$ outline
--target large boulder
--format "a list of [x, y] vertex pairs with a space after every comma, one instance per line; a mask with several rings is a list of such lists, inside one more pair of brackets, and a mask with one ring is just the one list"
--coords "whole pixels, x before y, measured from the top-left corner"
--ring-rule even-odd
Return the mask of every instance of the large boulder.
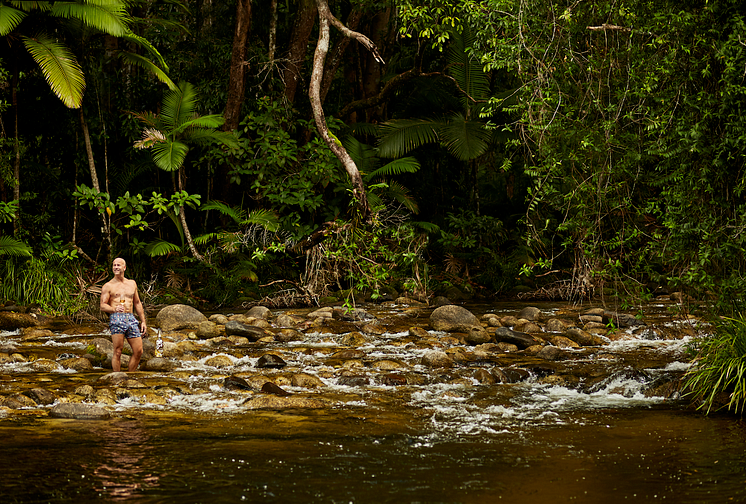
[[604, 345], [609, 341], [599, 335], [591, 334], [577, 327], [571, 327], [565, 331], [564, 336], [582, 346], [597, 346]]
[[468, 332], [473, 328], [481, 328], [480, 322], [474, 314], [465, 308], [455, 305], [446, 305], [437, 308], [430, 314], [430, 324], [433, 329], [437, 331], [452, 332]]
[[22, 313], [16, 312], [0, 311], [0, 330], [12, 331], [20, 328], [31, 327], [35, 327], [39, 325], [37, 317], [33, 314]]
[[254, 318], [268, 320], [272, 315], [271, 310], [266, 307], [262, 306], [253, 306], [245, 315], [248, 317], [252, 317]]
[[206, 316], [194, 308], [190, 306], [182, 304], [175, 304], [164, 308], [156, 315], [156, 325], [163, 331], [175, 331], [187, 329], [197, 329], [200, 323], [207, 321]]

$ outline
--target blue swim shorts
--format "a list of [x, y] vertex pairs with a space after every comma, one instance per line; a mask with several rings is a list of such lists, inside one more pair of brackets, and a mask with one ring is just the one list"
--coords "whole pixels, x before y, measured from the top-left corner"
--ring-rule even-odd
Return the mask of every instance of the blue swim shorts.
[[116, 312], [111, 314], [109, 327], [111, 335], [118, 334], [124, 334], [128, 340], [129, 339], [141, 337], [140, 327], [138, 322], [132, 313], [122, 313]]

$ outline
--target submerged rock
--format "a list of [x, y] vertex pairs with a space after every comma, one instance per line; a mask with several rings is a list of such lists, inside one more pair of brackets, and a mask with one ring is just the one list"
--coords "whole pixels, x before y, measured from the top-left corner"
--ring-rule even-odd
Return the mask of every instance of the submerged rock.
[[273, 368], [278, 369], [287, 366], [287, 363], [280, 356], [270, 353], [264, 353], [258, 360], [256, 366], [258, 368]]
[[449, 355], [444, 352], [435, 350], [432, 350], [427, 352], [422, 356], [421, 360], [421, 364], [428, 367], [440, 367], [449, 368], [454, 366], [454, 361]]
[[89, 404], [81, 403], [61, 403], [51, 408], [49, 415], [54, 418], [60, 418], [84, 420], [98, 420], [107, 419], [110, 417], [110, 413], [101, 407]]
[[265, 337], [274, 335], [262, 328], [234, 320], [230, 320], [225, 325], [225, 332], [227, 336], [235, 335], [245, 337], [252, 341], [257, 341]]
[[301, 409], [321, 409], [327, 407], [327, 403], [319, 399], [294, 396], [281, 397], [273, 394], [268, 394], [264, 395], [260, 395], [248, 399], [241, 404], [250, 409], [271, 409], [276, 410], [300, 408]]

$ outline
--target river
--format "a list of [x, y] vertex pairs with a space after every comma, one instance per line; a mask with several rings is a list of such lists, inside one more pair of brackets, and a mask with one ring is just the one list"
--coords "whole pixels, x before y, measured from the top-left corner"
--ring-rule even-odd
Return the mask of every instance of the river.
[[[116, 392], [116, 400], [104, 405], [113, 415], [104, 421], [50, 418], [48, 404], [0, 411], [3, 477], [0, 487], [3, 502], [250, 502], [409, 503], [544, 502], [670, 502], [683, 503], [746, 502], [746, 427], [741, 419], [728, 414], [703, 415], [659, 385], [680, 375], [689, 363], [684, 349], [690, 336], [655, 338], [649, 330], [630, 333], [602, 348], [573, 350], [549, 375], [534, 374], [515, 383], [485, 383], [473, 377], [478, 369], [527, 367], [522, 352], [458, 365], [452, 369], [428, 369], [419, 363], [428, 346], [414, 342], [404, 332], [365, 333], [362, 358], [343, 361], [330, 357], [340, 348], [339, 335], [308, 329], [302, 341], [210, 349], [209, 345], [190, 359], [177, 360], [174, 371], [134, 373], [142, 388]], [[111, 372], [100, 367], [81, 373], [62, 368], [40, 373], [32, 367], [35, 361], [84, 353], [90, 339], [102, 335], [68, 328], [50, 338], [26, 340], [17, 332], [2, 332], [0, 339], [28, 359], [0, 364], [0, 391], [5, 397], [19, 390], [42, 386], [71, 401], [73, 390]], [[259, 353], [268, 350], [281, 354], [289, 364], [285, 369], [261, 369], [261, 373], [294, 395], [324, 399], [326, 408], [250, 409], [248, 400], [261, 393], [224, 387], [226, 376], [254, 377]], [[677, 325], [668, 304], [653, 304], [644, 310], [648, 328]], [[295, 386], [286, 378], [292, 371], [314, 376], [324, 385], [314, 389]], [[475, 313], [515, 314], [519, 307], [513, 304], [468, 307]], [[209, 364], [216, 355], [231, 362], [221, 367]], [[546, 316], [558, 310], [552, 305], [538, 305]], [[402, 318], [402, 310], [394, 308], [386, 316]], [[407, 380], [391, 384], [391, 375]]]

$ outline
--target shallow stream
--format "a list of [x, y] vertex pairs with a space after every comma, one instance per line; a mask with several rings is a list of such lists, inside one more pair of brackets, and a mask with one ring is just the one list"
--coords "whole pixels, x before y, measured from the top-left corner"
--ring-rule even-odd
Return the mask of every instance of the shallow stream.
[[[645, 330], [629, 331], [602, 347], [567, 350], [563, 360], [538, 366], [534, 358], [517, 352], [461, 361], [451, 370], [422, 366], [422, 355], [434, 346], [414, 340], [405, 332], [364, 333], [365, 341], [353, 349], [359, 354], [339, 358], [341, 335], [307, 328], [302, 341], [263, 343], [213, 348], [206, 342], [191, 359], [175, 359], [173, 371], [134, 373], [141, 386], [115, 392], [115, 400], [105, 406], [113, 416], [106, 420], [51, 419], [48, 404], [0, 410], [2, 478], [0, 492], [3, 502], [298, 502], [363, 503], [396, 502], [458, 503], [485, 502], [674, 502], [679, 503], [746, 502], [746, 424], [730, 414], [705, 416], [693, 410], [671, 390], [689, 363], [684, 349], [692, 334], [691, 324], [672, 317], [668, 303], [645, 307]], [[103, 336], [84, 328], [67, 328], [44, 340], [26, 340], [17, 332], [0, 333], [1, 341], [27, 360], [0, 364], [0, 393], [4, 396], [41, 386], [71, 401], [80, 385], [93, 385], [111, 370], [99, 368], [79, 373], [63, 367], [41, 372], [34, 364], [42, 359], [57, 360], [85, 353], [92, 338]], [[251, 409], [251, 400], [262, 392], [225, 387], [227, 376], [264, 377], [295, 396], [323, 400], [324, 408]], [[427, 312], [391, 307], [369, 310], [381, 320], [398, 320], [386, 327], [417, 325], [427, 328]], [[514, 383], [486, 383], [477, 372], [497, 368], [530, 370], [527, 377]], [[288, 365], [281, 369], [256, 369], [259, 354], [268, 350], [281, 355]], [[487, 312], [515, 315], [523, 305], [468, 306], [478, 316]], [[301, 373], [317, 378], [323, 384], [315, 389], [292, 385], [290, 374]], [[565, 314], [569, 308], [537, 304], [545, 317]], [[440, 348], [450, 352], [456, 347], [448, 339]], [[218, 355], [228, 364], [212, 365]]]

